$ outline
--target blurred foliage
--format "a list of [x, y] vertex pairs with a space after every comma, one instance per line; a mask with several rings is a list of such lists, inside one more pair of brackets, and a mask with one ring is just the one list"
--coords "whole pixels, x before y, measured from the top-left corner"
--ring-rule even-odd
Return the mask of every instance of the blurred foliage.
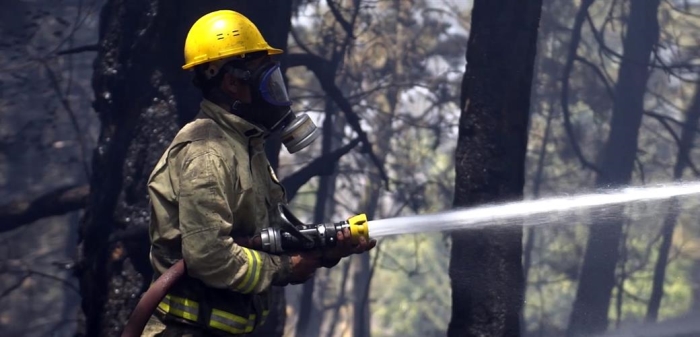
[[[381, 211], [375, 218], [443, 210], [451, 205], [452, 155], [458, 112], [458, 84], [463, 70], [466, 35], [440, 46], [440, 41], [455, 36], [450, 30], [428, 19], [410, 26], [412, 44], [402, 45], [402, 40], [394, 35], [396, 20], [403, 22], [395, 1], [366, 2], [360, 13], [367, 12], [361, 27], [369, 26], [354, 41], [345, 58], [361, 60], [355, 63], [346, 61], [336, 81], [346, 83], [346, 97], [356, 97], [358, 78], [364, 83], [381, 83], [383, 78], [392, 83], [447, 81], [450, 105], [439, 104], [439, 90], [413, 85], [402, 86], [402, 100], [393, 117], [391, 143], [386, 167], [395, 187], [393, 192], [382, 191]], [[373, 336], [424, 336], [445, 333], [450, 314], [450, 290], [447, 275], [449, 238], [439, 234], [394, 237], [382, 240], [378, 251], [370, 291]], [[530, 132], [526, 198], [592, 191], [594, 172], [582, 168], [562, 124], [561, 105], [561, 73], [566, 59], [573, 21], [579, 6], [577, 1], [547, 0], [544, 7], [540, 33]], [[575, 139], [580, 145], [587, 160], [595, 162], [606, 137], [613, 99], [607, 94], [615, 82], [628, 3], [597, 1], [590, 9], [590, 21], [585, 22], [578, 54], [582, 61], [576, 61], [570, 79], [569, 104]], [[595, 222], [595, 215], [579, 212], [575, 218], [551, 219], [546, 223], [566, 223], [570, 226], [543, 226], [527, 231], [535, 234], [525, 310], [526, 330], [535, 335], [561, 335], [567, 326], [589, 225]], [[667, 1], [661, 10], [662, 42], [659, 47], [660, 58], [648, 86], [647, 109], [679, 122], [669, 122], [677, 134], [695, 90], [693, 79], [697, 66], [687, 66], [697, 55], [697, 14], [684, 13]], [[654, 264], [657, 258], [661, 223], [668, 206], [664, 203], [630, 206], [627, 212], [629, 220], [625, 228], [626, 243], [610, 310], [611, 327], [643, 321], [651, 289]], [[660, 320], [685, 314], [691, 307], [699, 280], [690, 273], [698, 257], [688, 253], [690, 243], [697, 242], [697, 217], [688, 211], [681, 215], [668, 266], [660, 315]], [[677, 144], [666, 128], [655, 118], [648, 116], [643, 122], [640, 139], [639, 164], [634, 174], [635, 184], [651, 184], [672, 180], [671, 170], [676, 158]], [[377, 177], [367, 182], [370, 164], [358, 153], [342, 159], [336, 197], [338, 204], [334, 220], [359, 211], [364, 184], [379, 184]], [[309, 47], [319, 46], [329, 39], [325, 34], [343, 34], [328, 28], [334, 22], [323, 3], [313, 3], [300, 7], [295, 29]], [[381, 88], [353, 106], [366, 122], [362, 125], [370, 135], [383, 133], [388, 125], [371, 121], [381, 121], [372, 107], [381, 107], [391, 89]], [[320, 90], [304, 72], [291, 69], [288, 74], [300, 92]], [[454, 25], [464, 34], [468, 28], [468, 8], [437, 10], [454, 14]], [[433, 62], [456, 74], [452, 77], [440, 77], [440, 70], [402, 72], [397, 62], [416, 70], [425, 70], [421, 66]], [[308, 184], [305, 197], [293, 201], [297, 209], [310, 211], [314, 202], [314, 184]], [[417, 23], [436, 2], [412, 1], [410, 8]], [[330, 282], [338, 286], [342, 280], [342, 268], [331, 270]], [[541, 153], [543, 157], [540, 179], [536, 178]], [[308, 35], [308, 31], [325, 33], [315, 39]], [[698, 13], [697, 5], [689, 5], [689, 13]], [[350, 318], [335, 323], [348, 327]], [[686, 203], [684, 210], [693, 209], [696, 205]], [[371, 31], [382, 31], [382, 36], [372, 36]], [[321, 11], [323, 19], [311, 19]], [[434, 62], [434, 53], [439, 53], [440, 61]], [[546, 130], [548, 139], [541, 152]], [[551, 118], [550, 129], [546, 129], [547, 118]], [[441, 23], [450, 22], [446, 17], [440, 17]], [[420, 30], [432, 30], [424, 36]]]

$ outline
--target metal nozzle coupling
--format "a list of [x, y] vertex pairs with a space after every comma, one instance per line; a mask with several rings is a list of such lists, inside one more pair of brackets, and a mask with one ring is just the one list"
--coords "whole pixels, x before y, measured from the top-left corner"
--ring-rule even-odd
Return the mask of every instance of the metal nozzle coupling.
[[321, 250], [334, 247], [336, 244], [337, 233], [345, 228], [349, 228], [351, 235], [351, 242], [354, 244], [359, 244], [360, 238], [364, 237], [369, 241], [368, 221], [365, 214], [361, 214], [353, 216], [344, 221], [332, 223], [316, 224], [307, 225], [303, 223], [291, 213], [285, 205], [279, 204], [278, 208], [281, 221], [278, 226], [269, 227], [261, 229], [260, 238], [256, 242], [256, 247], [259, 246], [264, 251], [276, 254], [285, 252], [304, 251], [319, 249]]
[[261, 238], [261, 246], [260, 248], [264, 251], [277, 254], [277, 253], [281, 253], [284, 251], [282, 245], [282, 239], [280, 231], [273, 228], [265, 228], [260, 232]]

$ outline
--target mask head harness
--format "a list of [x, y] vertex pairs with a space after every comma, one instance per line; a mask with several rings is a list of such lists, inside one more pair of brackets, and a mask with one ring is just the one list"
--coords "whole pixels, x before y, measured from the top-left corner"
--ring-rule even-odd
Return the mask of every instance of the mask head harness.
[[[279, 62], [268, 61], [263, 63], [254, 70], [250, 70], [243, 61], [248, 62], [250, 58], [256, 59], [265, 55], [264, 51], [260, 56], [250, 54], [243, 58], [229, 59], [211, 62], [202, 69], [197, 77], [200, 84], [204, 80], [208, 81], [218, 78], [222, 78], [226, 73], [231, 74], [249, 86], [251, 93], [251, 103], [244, 103], [239, 100], [229, 101], [231, 112], [262, 128], [267, 133], [280, 132], [282, 142], [290, 153], [294, 153], [310, 145], [320, 135], [317, 127], [307, 114], [296, 115], [291, 108], [292, 104], [282, 74]], [[206, 79], [201, 79], [202, 75]]]

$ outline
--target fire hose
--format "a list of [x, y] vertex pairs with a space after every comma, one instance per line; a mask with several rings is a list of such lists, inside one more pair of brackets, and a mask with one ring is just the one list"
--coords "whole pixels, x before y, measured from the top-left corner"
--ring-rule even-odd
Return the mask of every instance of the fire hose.
[[[360, 237], [369, 238], [366, 214], [355, 215], [343, 221], [333, 223], [305, 224], [292, 214], [286, 205], [280, 203], [276, 209], [281, 220], [278, 226], [274, 226], [263, 228], [260, 233], [252, 237], [233, 239], [237, 244], [247, 248], [257, 250], [276, 255], [333, 248], [336, 244], [337, 233], [349, 228], [351, 235], [351, 242], [358, 244]], [[141, 335], [145, 326], [158, 305], [175, 283], [186, 274], [185, 260], [179, 260], [157, 279], [142, 296], [132, 313], [120, 337], [136, 337]]]

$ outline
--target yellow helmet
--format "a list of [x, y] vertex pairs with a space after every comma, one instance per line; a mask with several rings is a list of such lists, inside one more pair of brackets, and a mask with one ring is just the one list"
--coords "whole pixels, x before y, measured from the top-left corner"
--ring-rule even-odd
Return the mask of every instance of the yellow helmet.
[[267, 51], [271, 55], [283, 53], [281, 49], [274, 48], [269, 45], [253, 22], [243, 15], [237, 12], [229, 10], [218, 10], [205, 15], [198, 19], [189, 30], [185, 43], [184, 52], [185, 64], [181, 67], [186, 70], [201, 64], [236, 56], [241, 56], [252, 52]]

